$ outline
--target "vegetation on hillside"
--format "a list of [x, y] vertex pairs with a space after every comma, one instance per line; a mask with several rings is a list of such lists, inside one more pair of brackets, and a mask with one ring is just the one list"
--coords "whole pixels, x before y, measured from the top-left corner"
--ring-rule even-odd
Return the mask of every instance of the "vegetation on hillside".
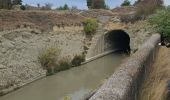
[[[143, 83], [141, 87], [141, 89], [139, 93], [139, 100], [170, 100], [170, 94], [168, 94], [169, 92], [167, 85], [168, 79], [169, 81], [170, 71], [170, 67], [169, 69], [170, 63], [169, 64], [170, 58], [169, 60], [170, 56], [170, 51], [169, 49], [165, 47], [161, 47], [157, 55], [157, 57], [154, 64], [151, 66], [149, 68], [147, 76]], [[163, 60], [161, 59], [166, 58]]]
[[96, 30], [98, 26], [97, 20], [93, 18], [87, 18], [89, 19], [85, 19], [83, 23], [84, 25], [84, 30], [86, 34], [87, 35], [91, 35], [89, 36], [93, 35]]
[[163, 9], [154, 14], [148, 18], [148, 20], [151, 24], [155, 26], [155, 28], [157, 31], [158, 32], [162, 35], [162, 37], [166, 42], [170, 42], [170, 6], [166, 7]]
[[0, 9], [11, 9], [12, 8], [12, 4], [11, 0], [0, 0]]
[[58, 10], [69, 10], [70, 9], [68, 5], [66, 4], [63, 6], [58, 7], [60, 8], [55, 8]]
[[12, 0], [12, 4], [15, 5], [22, 5], [22, 0]]
[[75, 67], [81, 65], [81, 63], [85, 61], [85, 54], [81, 54], [83, 55], [77, 55], [73, 58], [72, 62], [71, 62], [73, 67]]
[[22, 5], [22, 0], [0, 0], [0, 9], [11, 9], [13, 5]]
[[60, 49], [59, 49], [56, 47], [47, 47], [43, 49], [40, 53], [38, 59], [42, 67], [46, 70], [47, 70], [47, 76], [52, 75], [60, 71], [66, 70], [72, 68], [72, 67], [76, 67], [80, 65], [81, 65], [81, 63], [85, 61], [85, 54], [83, 53], [80, 55], [76, 55], [71, 61], [71, 58], [70, 57], [64, 58], [63, 58], [59, 60], [60, 53]]
[[68, 57], [66, 58], [64, 58], [60, 60], [59, 61], [57, 67], [56, 65], [54, 71], [55, 69], [55, 73], [61, 71], [69, 69], [73, 66], [72, 65], [70, 61], [70, 58]]
[[120, 5], [123, 6], [130, 6], [131, 4], [129, 0], [124, 0], [124, 2]]
[[[133, 14], [121, 14], [120, 17], [121, 21], [126, 23], [131, 22], [133, 23], [139, 20], [144, 20], [149, 16], [155, 13], [156, 13], [156, 11], [163, 8], [163, 6], [161, 2], [160, 4], [160, 0], [143, 0], [145, 1], [141, 1], [135, 4], [137, 9], [136, 10], [135, 14], [131, 15]], [[128, 0], [125, 0], [125, 6], [127, 1], [128, 3]]]
[[43, 49], [41, 52], [39, 58], [38, 56], [39, 62], [40, 62], [42, 67], [46, 69], [56, 66], [56, 62], [58, 59], [60, 51], [58, 48], [54, 47], [50, 47]]
[[158, 9], [162, 8], [163, 3], [160, 2], [163, 0], [145, 0], [140, 2], [139, 2], [136, 4], [137, 8], [137, 10], [135, 16], [136, 19], [144, 19], [150, 15], [155, 13]]
[[105, 0], [87, 0], [87, 5], [89, 9], [108, 9], [108, 7], [105, 2]]

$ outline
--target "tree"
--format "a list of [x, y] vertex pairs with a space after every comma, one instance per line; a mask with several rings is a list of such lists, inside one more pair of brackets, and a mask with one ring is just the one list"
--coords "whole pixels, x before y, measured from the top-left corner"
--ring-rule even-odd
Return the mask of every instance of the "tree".
[[12, 7], [12, 5], [11, 0], [0, 0], [0, 9], [11, 9]]
[[12, 3], [14, 5], [22, 5], [22, 0], [13, 0]]
[[66, 3], [64, 6], [61, 6], [55, 9], [59, 10], [69, 10], [70, 9]]
[[87, 0], [87, 6], [90, 10], [92, 6], [92, 0]]
[[22, 10], [26, 10], [26, 7], [23, 5], [21, 5], [20, 8]]
[[38, 2], [37, 7], [40, 8], [40, 4]]
[[123, 6], [130, 6], [131, 4], [129, 0], [124, 0], [124, 2], [120, 5]]
[[63, 8], [63, 10], [68, 10], [69, 8], [67, 4], [65, 4]]
[[87, 5], [89, 9], [106, 9], [107, 7], [105, 3], [105, 0], [87, 0]]
[[4, 8], [3, 7], [3, 0], [0, 0], [0, 9]]
[[169, 42], [170, 44], [170, 16], [169, 18], [170, 14], [170, 6], [167, 7], [159, 11], [155, 14], [154, 14], [148, 18], [148, 20], [151, 24], [155, 26], [155, 28], [157, 31], [157, 32], [161, 34], [162, 38], [164, 41], [162, 41], [162, 42], [166, 41], [164, 42]]
[[92, 0], [92, 8], [95, 9], [105, 9], [106, 7], [105, 0]]

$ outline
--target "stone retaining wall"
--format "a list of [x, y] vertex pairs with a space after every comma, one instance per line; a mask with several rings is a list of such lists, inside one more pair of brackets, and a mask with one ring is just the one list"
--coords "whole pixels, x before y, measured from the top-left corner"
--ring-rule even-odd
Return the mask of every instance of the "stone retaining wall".
[[149, 38], [139, 49], [136, 53], [131, 56], [125, 63], [121, 64], [120, 68], [115, 72], [101, 88], [88, 100], [137, 100], [137, 97], [138, 91], [142, 81], [143, 81], [145, 76], [147, 76], [147, 73], [148, 67], [152, 65], [155, 58], [157, 52], [159, 48], [158, 44], [160, 41], [160, 36], [159, 34], [155, 34]]

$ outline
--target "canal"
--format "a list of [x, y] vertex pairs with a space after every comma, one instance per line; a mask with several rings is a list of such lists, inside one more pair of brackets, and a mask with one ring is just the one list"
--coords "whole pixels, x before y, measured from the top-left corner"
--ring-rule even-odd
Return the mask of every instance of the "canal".
[[108, 55], [98, 59], [86, 64], [82, 65], [83, 66], [73, 68], [69, 70], [60, 72], [55, 75], [44, 78], [34, 82], [17, 90], [2, 97], [0, 97], [0, 100], [64, 100], [63, 98], [67, 97], [71, 99], [69, 100], [81, 100], [83, 96], [87, 95], [87, 94], [96, 89], [110, 76], [114, 73], [114, 71], [118, 68], [121, 63], [127, 56], [121, 54], [117, 54], [113, 53], [113, 54]]

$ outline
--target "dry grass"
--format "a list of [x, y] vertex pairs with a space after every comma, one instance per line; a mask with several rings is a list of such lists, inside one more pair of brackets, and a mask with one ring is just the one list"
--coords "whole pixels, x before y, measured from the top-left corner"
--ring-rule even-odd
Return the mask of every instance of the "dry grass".
[[144, 84], [143, 84], [139, 95], [140, 97], [140, 99], [138, 100], [166, 100], [166, 92], [167, 82], [170, 78], [170, 49], [169, 49], [165, 47], [161, 47], [157, 57], [156, 60], [156, 61], [152, 67], [151, 66], [150, 71], [148, 75], [148, 76], [144, 82]]
[[30, 28], [28, 27], [35, 29], [39, 29], [45, 31], [52, 31], [54, 25], [55, 26], [73, 26], [77, 26], [81, 25], [81, 23], [84, 19], [83, 17], [74, 13], [66, 12], [58, 12], [52, 11], [54, 12], [46, 11], [24, 11], [6, 10], [0, 10], [0, 31], [6, 30], [10, 30], [18, 28]]
[[46, 69], [53, 67], [57, 66], [56, 65], [56, 61], [57, 62], [60, 51], [58, 48], [52, 47], [48, 47], [50, 48], [46, 48], [43, 50], [42, 51], [39, 56], [38, 59], [41, 64], [42, 67]]

